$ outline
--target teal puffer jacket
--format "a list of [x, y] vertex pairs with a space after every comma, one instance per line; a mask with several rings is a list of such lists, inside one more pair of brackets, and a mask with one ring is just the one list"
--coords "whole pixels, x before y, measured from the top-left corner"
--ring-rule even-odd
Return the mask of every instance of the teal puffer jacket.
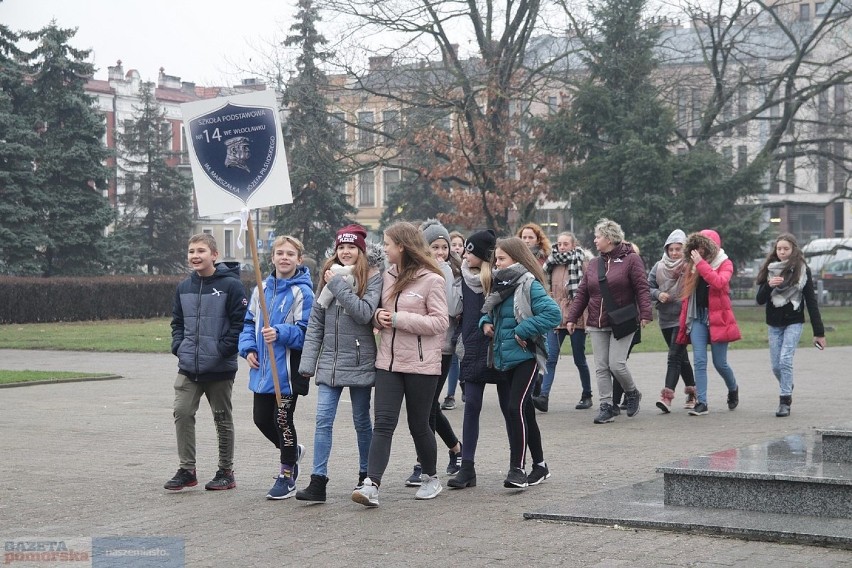
[[[546, 336], [547, 332], [556, 328], [561, 323], [561, 311], [558, 305], [547, 293], [538, 281], [534, 281], [530, 289], [530, 305], [534, 315], [518, 323], [514, 314], [514, 294], [508, 297], [489, 314], [485, 314], [479, 321], [480, 330], [485, 323], [494, 324], [493, 351], [494, 367], [502, 371], [510, 370], [527, 360], [535, 358], [534, 343], [537, 338]], [[522, 348], [515, 339], [515, 335], [527, 341], [527, 348]], [[544, 346], [546, 342], [539, 341]]]

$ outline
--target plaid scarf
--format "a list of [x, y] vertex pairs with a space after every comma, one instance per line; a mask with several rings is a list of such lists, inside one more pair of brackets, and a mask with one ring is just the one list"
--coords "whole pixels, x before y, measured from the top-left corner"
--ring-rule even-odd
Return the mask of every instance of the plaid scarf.
[[564, 252], [551, 252], [543, 268], [548, 275], [552, 273], [554, 267], [560, 265], [566, 265], [568, 269], [568, 279], [565, 286], [568, 297], [572, 300], [578, 288], [583, 275], [583, 264], [586, 259], [584, 251], [579, 247], [575, 247], [572, 251]]

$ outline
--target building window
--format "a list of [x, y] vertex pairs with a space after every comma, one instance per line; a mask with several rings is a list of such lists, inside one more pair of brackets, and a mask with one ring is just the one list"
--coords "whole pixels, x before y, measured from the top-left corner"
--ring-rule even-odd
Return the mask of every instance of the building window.
[[550, 115], [555, 114], [558, 110], [558, 104], [556, 96], [548, 96], [547, 100], [548, 114]]
[[723, 160], [729, 171], [733, 166], [733, 150], [732, 146], [722, 146], [722, 154]]
[[770, 173], [769, 194], [776, 194], [780, 193], [780, 188], [781, 180], [779, 179], [779, 175], [781, 166], [781, 162], [773, 162], [770, 169]]
[[400, 186], [401, 176], [400, 170], [384, 170], [383, 175], [383, 194], [385, 197], [385, 203], [388, 196], [392, 195]]
[[810, 21], [810, 3], [803, 3], [799, 5], [799, 17], [800, 21]]
[[683, 137], [687, 137], [686, 123], [687, 125], [687, 90], [682, 88], [677, 90], [677, 119], [678, 133]]
[[814, 12], [816, 17], [821, 17], [825, 15], [826, 11], [825, 2], [815, 2], [814, 7]]
[[696, 136], [700, 133], [702, 122], [702, 117], [703, 111], [701, 97], [701, 93], [699, 89], [692, 89], [691, 94], [691, 102], [692, 110], [691, 125], [692, 135]]
[[382, 129], [385, 136], [389, 141], [395, 140], [399, 134], [400, 128], [399, 111], [395, 110], [387, 110], [383, 112], [383, 122]]
[[790, 194], [795, 192], [796, 175], [795, 166], [795, 157], [791, 156], [785, 160], [785, 193]]
[[737, 96], [737, 110], [738, 118], [742, 121], [737, 125], [736, 130], [737, 136], [748, 136], [748, 121], [743, 119], [748, 112], [748, 92], [746, 87], [740, 87]]
[[375, 200], [375, 172], [371, 170], [359, 173], [358, 180], [358, 206], [363, 207], [373, 207], [376, 205]]
[[208, 228], [204, 228], [202, 231], [203, 234], [212, 235], [213, 233], [213, 229]]
[[826, 208], [822, 206], [798, 205], [790, 205], [788, 208], [788, 224], [790, 232], [796, 236], [800, 243], [806, 243], [816, 238], [822, 238], [825, 234], [825, 216]]
[[[249, 234], [247, 230], [246, 230], [243, 236], [243, 241], [245, 245], [243, 251], [244, 249], [244, 258], [252, 258], [251, 246], [249, 238]], [[259, 227], [257, 227], [258, 234], [257, 235], [259, 241], [259, 245], [258, 250], [260, 251], [264, 250], [263, 240], [260, 237]]]
[[345, 144], [346, 138], [345, 114], [342, 112], [332, 112], [329, 117], [330, 127], [334, 137], [334, 139], [342, 145]]
[[834, 237], [844, 237], [844, 203], [840, 202], [836, 202], [833, 206], [834, 224]]
[[359, 148], [368, 148], [374, 145], [374, 136], [373, 132], [374, 126], [374, 113], [371, 111], [358, 112], [359, 140]]
[[845, 193], [846, 182], [847, 174], [843, 164], [845, 161], [845, 144], [841, 141], [834, 141], [834, 153], [833, 192], [841, 194]]
[[828, 156], [827, 157], [829, 147], [827, 143], [821, 143], [818, 145], [817, 168], [817, 187], [818, 193], [827, 193], [828, 191], [829, 163]]
[[233, 258], [232, 242], [233, 240], [233, 230], [227, 229], [224, 232], [224, 241], [223, 245], [225, 258]]
[[172, 129], [172, 124], [169, 122], [164, 122], [160, 124], [160, 143], [162, 148], [167, 151], [171, 151]]
[[746, 145], [741, 145], [737, 147], [737, 169], [740, 170], [745, 168], [748, 164], [748, 149]]

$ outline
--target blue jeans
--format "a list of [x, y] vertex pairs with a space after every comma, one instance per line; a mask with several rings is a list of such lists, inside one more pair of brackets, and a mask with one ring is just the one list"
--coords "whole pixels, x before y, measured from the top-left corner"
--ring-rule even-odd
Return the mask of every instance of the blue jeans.
[[447, 397], [454, 397], [458, 383], [460, 371], [460, 366], [457, 355], [453, 354], [450, 363], [449, 370], [447, 376]]
[[[707, 347], [710, 341], [708, 314], [707, 309], [701, 309], [696, 320], [693, 320], [690, 332], [690, 337], [693, 348], [693, 361], [697, 398], [699, 402], [707, 404], [707, 385], [708, 381], [707, 368]], [[727, 361], [728, 342], [710, 344], [713, 366], [722, 377], [729, 391], [735, 391], [738, 387], [734, 373]]]
[[781, 327], [769, 326], [768, 333], [770, 360], [772, 371], [779, 383], [781, 396], [791, 396], [793, 389], [793, 358], [803, 330], [804, 324], [796, 323]]
[[[576, 329], [570, 336], [573, 360], [575, 365], [578, 370], [582, 389], [582, 398], [592, 397], [590, 373], [585, 354], [585, 347], [586, 333], [585, 329]], [[564, 329], [558, 329], [547, 334], [548, 356], [546, 367], [546, 371], [542, 380], [541, 396], [549, 396], [555, 376], [555, 372], [561, 348], [568, 331]]]
[[[328, 460], [331, 452], [333, 433], [333, 424], [336, 416], [339, 400], [344, 387], [333, 387], [323, 384], [319, 384], [317, 389], [316, 422], [313, 456], [313, 474], [328, 477]], [[353, 419], [355, 428], [359, 452], [359, 472], [367, 472], [369, 448], [372, 440], [372, 424], [370, 415], [372, 387], [348, 387], [352, 406]]]

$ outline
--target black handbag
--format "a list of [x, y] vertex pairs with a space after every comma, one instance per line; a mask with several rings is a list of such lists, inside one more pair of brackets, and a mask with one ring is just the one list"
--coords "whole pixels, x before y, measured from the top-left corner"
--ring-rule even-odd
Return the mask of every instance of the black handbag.
[[311, 378], [303, 376], [298, 372], [300, 364], [302, 352], [301, 350], [290, 350], [290, 351], [290, 376], [289, 376], [293, 394], [305, 396], [303, 395], [308, 395]]
[[625, 337], [638, 331], [639, 327], [639, 323], [638, 318], [639, 314], [635, 302], [621, 307], [617, 307], [608, 287], [603, 258], [599, 256], [598, 263], [598, 280], [604, 305], [610, 322], [613, 335], [617, 340]]

